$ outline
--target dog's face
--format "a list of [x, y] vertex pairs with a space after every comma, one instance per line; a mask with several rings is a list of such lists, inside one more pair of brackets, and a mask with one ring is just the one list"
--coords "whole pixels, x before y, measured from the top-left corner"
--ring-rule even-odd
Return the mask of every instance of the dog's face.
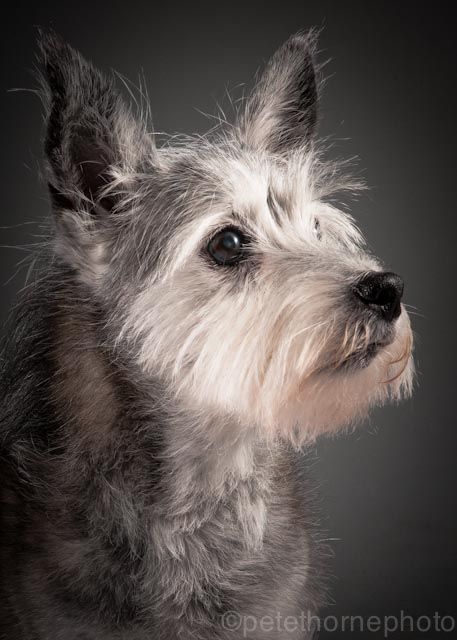
[[57, 251], [73, 268], [104, 309], [115, 343], [149, 377], [162, 376], [171, 390], [198, 408], [236, 416], [241, 423], [300, 442], [353, 423], [375, 405], [410, 392], [412, 376], [411, 331], [408, 316], [401, 304], [403, 285], [398, 275], [384, 272], [379, 262], [365, 252], [363, 240], [352, 219], [329, 202], [336, 192], [355, 189], [358, 185], [341, 176], [337, 166], [323, 162], [315, 141], [317, 86], [313, 62], [316, 39], [312, 34], [293, 36], [273, 57], [234, 125], [211, 137], [191, 139], [159, 149], [113, 91], [113, 84], [52, 36], [44, 41], [49, 111], [47, 149], [51, 170], [51, 190], [57, 217]]

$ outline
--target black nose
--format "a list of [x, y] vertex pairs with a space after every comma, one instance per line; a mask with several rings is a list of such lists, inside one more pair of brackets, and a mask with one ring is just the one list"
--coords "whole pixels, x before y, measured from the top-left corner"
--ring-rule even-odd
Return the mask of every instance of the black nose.
[[369, 272], [362, 277], [357, 283], [354, 288], [354, 292], [357, 298], [377, 312], [386, 320], [390, 322], [397, 318], [401, 312], [400, 302], [403, 294], [404, 284], [400, 276], [391, 272]]

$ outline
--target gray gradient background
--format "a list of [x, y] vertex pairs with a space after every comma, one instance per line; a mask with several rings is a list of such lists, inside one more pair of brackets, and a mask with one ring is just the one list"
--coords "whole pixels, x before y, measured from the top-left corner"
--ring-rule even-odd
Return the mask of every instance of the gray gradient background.
[[[338, 154], [360, 155], [359, 165], [372, 188], [352, 209], [375, 252], [406, 280], [406, 302], [416, 309], [413, 321], [417, 337], [418, 386], [412, 401], [375, 412], [369, 424], [352, 436], [319, 444], [315, 467], [323, 500], [324, 524], [335, 548], [332, 615], [398, 615], [401, 609], [412, 615], [457, 614], [457, 551], [455, 381], [456, 268], [455, 117], [457, 112], [455, 22], [446, 3], [378, 2], [282, 2], [268, 8], [266, 3], [213, 3], [206, 6], [128, 2], [75, 2], [68, 8], [59, 3], [14, 2], [3, 16], [1, 102], [2, 180], [1, 245], [18, 246], [32, 241], [36, 228], [22, 223], [42, 220], [48, 209], [46, 187], [37, 175], [41, 160], [41, 111], [38, 99], [31, 93], [6, 93], [9, 88], [34, 86], [30, 73], [35, 55], [35, 25], [52, 26], [102, 68], [112, 67], [134, 81], [143, 67], [151, 99], [156, 130], [202, 132], [209, 124], [197, 109], [214, 114], [216, 101], [224, 101], [224, 91], [244, 82], [251, 87], [254, 73], [280, 43], [296, 30], [316, 25], [323, 28], [320, 43], [323, 59], [332, 58], [326, 69], [328, 80], [321, 106], [321, 133], [338, 139]], [[25, 270], [14, 275], [22, 250], [1, 247], [0, 321], [5, 319], [18, 289], [24, 284]], [[418, 638], [451, 637], [431, 632], [414, 635]], [[347, 637], [342, 633], [328, 633], [323, 638]], [[383, 637], [365, 632], [357, 637]]]

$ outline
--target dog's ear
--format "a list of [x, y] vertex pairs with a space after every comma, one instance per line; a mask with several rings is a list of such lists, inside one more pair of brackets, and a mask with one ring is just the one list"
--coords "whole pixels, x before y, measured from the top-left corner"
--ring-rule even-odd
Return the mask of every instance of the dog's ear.
[[239, 122], [239, 131], [243, 142], [248, 148], [261, 149], [274, 153], [285, 153], [312, 140], [316, 130], [318, 86], [314, 61], [317, 37], [315, 31], [295, 34], [280, 47], [269, 61], [252, 94], [247, 101]]
[[113, 175], [126, 176], [134, 174], [155, 153], [152, 137], [146, 134], [144, 123], [135, 119], [130, 108], [116, 91], [113, 75], [103, 75], [53, 32], [42, 34], [39, 40], [43, 70], [43, 92], [46, 114], [45, 151], [49, 168], [49, 186], [54, 206], [58, 209], [82, 209], [91, 213], [102, 210], [109, 211], [116, 205], [115, 189], [106, 189], [113, 182]]

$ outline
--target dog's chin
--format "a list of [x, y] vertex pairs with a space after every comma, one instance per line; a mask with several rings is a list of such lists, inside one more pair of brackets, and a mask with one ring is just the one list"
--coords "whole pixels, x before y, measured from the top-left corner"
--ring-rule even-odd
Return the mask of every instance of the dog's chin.
[[355, 351], [347, 356], [336, 366], [332, 365], [326, 368], [329, 370], [333, 370], [335, 373], [348, 374], [353, 370], [355, 371], [367, 368], [380, 353], [390, 345], [392, 344], [392, 340], [387, 340], [383, 341], [370, 342], [368, 345]]
[[357, 350], [339, 362], [337, 367], [332, 363], [322, 367], [317, 374], [309, 377], [300, 386], [299, 392], [283, 407], [278, 420], [282, 437], [300, 445], [315, 441], [321, 435], [332, 434], [353, 428], [366, 419], [373, 406], [379, 406], [392, 399], [398, 400], [411, 394], [414, 369], [411, 355], [412, 339], [409, 324], [405, 325], [392, 340], [369, 343], [364, 349]]

